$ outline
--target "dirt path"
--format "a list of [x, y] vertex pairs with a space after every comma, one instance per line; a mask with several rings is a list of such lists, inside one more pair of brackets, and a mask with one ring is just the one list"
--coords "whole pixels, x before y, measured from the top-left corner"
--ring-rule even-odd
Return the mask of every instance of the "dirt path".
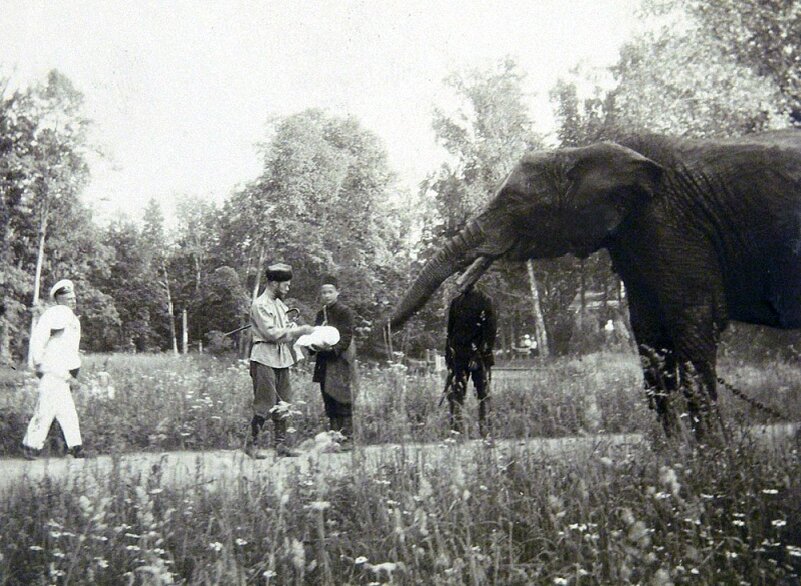
[[[355, 468], [377, 470], [383, 465], [399, 462], [414, 463], [435, 463], [457, 458], [463, 462], [469, 462], [476, 451], [493, 449], [499, 458], [522, 452], [542, 456], [591, 454], [598, 457], [612, 453], [619, 456], [643, 447], [643, 437], [638, 434], [618, 434], [550, 439], [498, 440], [492, 448], [477, 440], [458, 443], [445, 442], [429, 444], [377, 445], [358, 448], [349, 453], [325, 453], [313, 448], [306, 451], [300, 457], [275, 459], [271, 450], [267, 460], [253, 460], [236, 450], [220, 450], [197, 452], [135, 453], [114, 456], [104, 455], [89, 459], [53, 458], [30, 461], [19, 458], [3, 459], [0, 477], [0, 493], [13, 492], [48, 480], [59, 485], [81, 487], [84, 482], [101, 483], [111, 475], [117, 475], [131, 483], [158, 482], [163, 486], [182, 487], [202, 485], [209, 490], [223, 490], [237, 487], [241, 483], [273, 484], [278, 487], [289, 478], [294, 478], [296, 474], [316, 476], [346, 475]], [[755, 439], [769, 443], [777, 443], [798, 433], [801, 423], [752, 427], [750, 433]]]

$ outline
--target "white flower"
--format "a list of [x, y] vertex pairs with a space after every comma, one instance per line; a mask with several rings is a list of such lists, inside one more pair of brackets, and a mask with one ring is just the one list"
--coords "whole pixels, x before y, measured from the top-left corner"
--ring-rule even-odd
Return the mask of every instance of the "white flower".
[[309, 504], [311, 509], [318, 511], [323, 511], [330, 508], [331, 504], [327, 501], [314, 501]]
[[558, 586], [566, 586], [568, 583], [568, 579], [561, 577], [555, 577], [553, 583]]
[[368, 560], [368, 558], [364, 556], [359, 556], [354, 560], [354, 564], [356, 565], [360, 565], [365, 564]]
[[219, 542], [212, 542], [209, 544], [209, 548], [217, 552], [218, 552], [222, 551], [223, 547], [223, 545]]
[[763, 489], [762, 492], [764, 494], [774, 495], [778, 494], [778, 490], [776, 489]]
[[32, 551], [43, 551], [43, 547], [37, 545], [33, 545], [28, 548]]
[[745, 526], [745, 522], [744, 522], [740, 520], [734, 520], [733, 523], [733, 525], [741, 527]]
[[781, 519], [776, 519], [771, 522], [771, 524], [775, 527], [780, 528], [785, 526], [787, 523], [785, 520]]
[[262, 573], [262, 577], [269, 579], [277, 576], [276, 572], [272, 570], [266, 570]]

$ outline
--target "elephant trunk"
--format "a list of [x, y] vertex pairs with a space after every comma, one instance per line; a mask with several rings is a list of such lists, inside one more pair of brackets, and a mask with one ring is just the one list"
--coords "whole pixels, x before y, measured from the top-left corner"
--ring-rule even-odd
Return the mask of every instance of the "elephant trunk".
[[393, 329], [400, 327], [418, 310], [423, 306], [443, 281], [456, 272], [464, 268], [477, 257], [476, 248], [485, 241], [485, 235], [480, 225], [474, 220], [464, 228], [450, 240], [426, 263], [391, 317], [390, 324]]

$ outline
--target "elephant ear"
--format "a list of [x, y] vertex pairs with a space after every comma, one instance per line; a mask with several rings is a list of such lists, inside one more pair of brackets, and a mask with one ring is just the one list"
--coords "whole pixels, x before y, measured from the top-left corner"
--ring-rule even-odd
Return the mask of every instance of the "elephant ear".
[[661, 181], [664, 170], [659, 164], [631, 149], [612, 143], [601, 143], [585, 148], [576, 149], [574, 161], [567, 171], [569, 186], [566, 196], [567, 207], [586, 224], [585, 229], [596, 232], [595, 236], [603, 236], [614, 232], [630, 211], [653, 196]]

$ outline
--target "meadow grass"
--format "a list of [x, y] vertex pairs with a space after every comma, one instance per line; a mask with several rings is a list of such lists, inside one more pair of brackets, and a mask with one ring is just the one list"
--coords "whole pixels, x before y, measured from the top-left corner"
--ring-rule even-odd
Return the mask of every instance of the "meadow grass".
[[[81, 388], [74, 393], [85, 445], [101, 453], [187, 449], [230, 449], [243, 446], [251, 414], [252, 389], [246, 361], [203, 355], [90, 355], [84, 362]], [[553, 437], [598, 432], [643, 432], [656, 417], [646, 406], [638, 360], [633, 354], [599, 353], [579, 358], [561, 358], [534, 364], [533, 370], [509, 371], [495, 368], [493, 386], [494, 436], [501, 438]], [[390, 368], [362, 368], [355, 422], [360, 443], [435, 442], [447, 435], [447, 401], [440, 404], [444, 382], [443, 375], [412, 376], [400, 364]], [[801, 396], [797, 381], [801, 379], [801, 367], [777, 361], [756, 365], [739, 362], [722, 363], [719, 370], [728, 381], [795, 421], [801, 420]], [[37, 398], [36, 379], [26, 372], [0, 377], [0, 454], [15, 454]], [[311, 382], [310, 365], [303, 365], [292, 372], [295, 437], [301, 440], [327, 428], [318, 385]], [[720, 403], [724, 420], [764, 422], [771, 418], [720, 389]], [[475, 419], [478, 409], [471, 389], [466, 402], [468, 420]], [[113, 387], [114, 399], [109, 398], [109, 385]]]
[[[628, 453], [600, 446], [551, 457], [519, 448], [466, 450], [453, 445], [445, 459], [408, 458], [403, 450], [390, 450], [372, 465], [356, 449], [339, 475], [294, 471], [283, 483], [232, 478], [224, 491], [200, 479], [181, 489], [161, 482], [158, 466], [134, 483], [119, 471], [119, 457], [110, 474], [73, 476], [68, 483], [22, 481], [0, 498], [0, 584], [659, 584], [797, 584], [801, 570], [801, 469], [798, 436], [776, 449], [741, 438], [723, 449], [698, 449], [661, 443], [654, 414], [646, 409], [636, 357], [603, 352], [582, 358], [558, 359], [524, 372], [496, 372], [494, 383], [495, 435], [500, 438], [528, 438], [605, 432], [644, 432], [645, 442]], [[249, 418], [250, 384], [245, 363], [206, 356], [112, 356], [91, 356], [85, 361], [83, 390], [75, 392], [86, 446], [111, 454], [142, 450], [238, 448], [244, 439]], [[363, 371], [356, 418], [360, 444], [438, 441], [446, 437], [446, 406], [438, 406], [443, 380], [435, 376], [410, 376], [401, 366]], [[798, 368], [783, 363], [754, 365], [734, 362], [720, 365], [724, 378], [799, 421]], [[36, 399], [35, 380], [18, 373], [1, 380], [0, 416], [2, 450], [14, 453]], [[306, 366], [294, 373], [297, 437], [307, 438], [324, 427], [319, 391]], [[765, 417], [720, 391], [723, 414], [733, 428]], [[109, 400], [104, 372], [109, 373], [115, 397]]]
[[203, 477], [179, 490], [160, 484], [158, 467], [135, 484], [125, 480], [116, 468], [111, 474], [75, 477], [69, 488], [48, 482], [17, 489], [0, 501], [4, 530], [0, 539], [0, 584], [512, 584], [796, 584], [801, 570], [801, 466], [797, 444], [774, 450], [741, 441], [726, 450], [694, 451], [668, 447], [656, 450], [646, 443], [626, 453], [600, 449], [580, 449], [568, 455], [551, 456], [520, 450], [481, 449], [466, 451], [454, 445], [451, 457], [435, 460], [407, 458], [397, 451], [386, 453], [378, 463], [368, 466], [357, 450], [348, 460], [343, 474], [330, 477], [296, 470], [282, 483], [233, 481], [229, 487], [211, 489]]

